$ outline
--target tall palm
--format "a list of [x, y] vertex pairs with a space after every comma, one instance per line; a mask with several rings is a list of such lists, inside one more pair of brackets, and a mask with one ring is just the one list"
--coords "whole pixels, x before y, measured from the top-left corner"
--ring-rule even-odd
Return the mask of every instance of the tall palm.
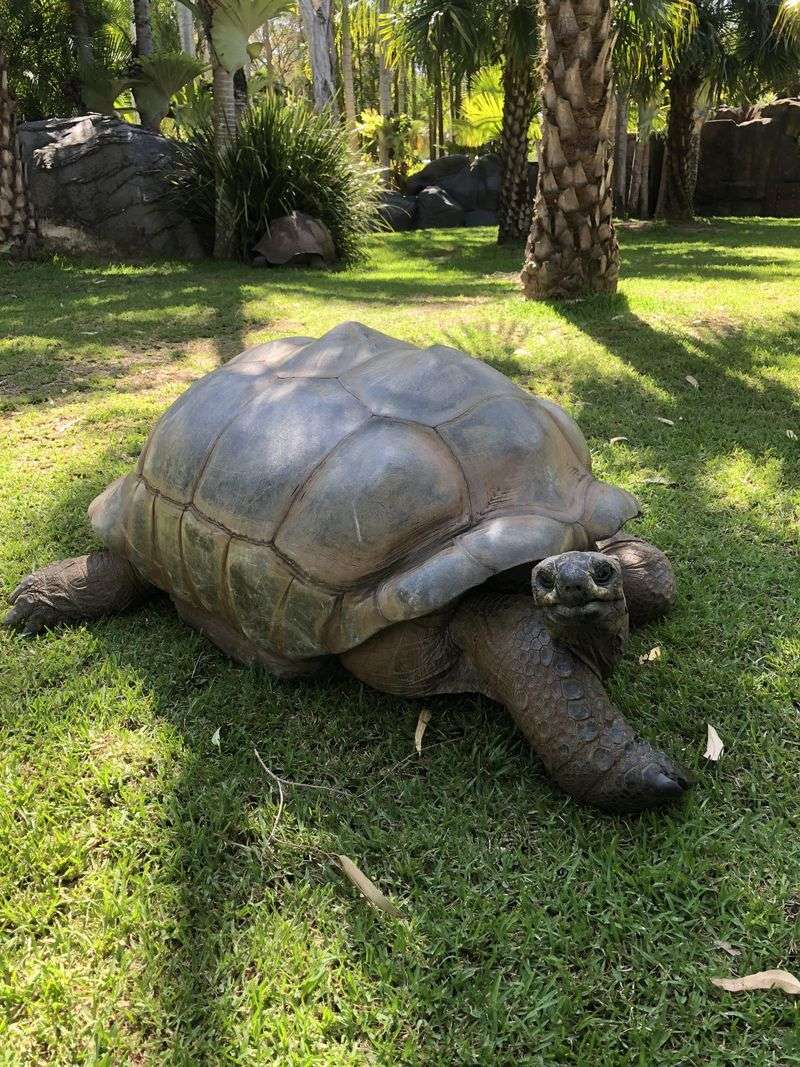
[[311, 65], [314, 105], [316, 109], [335, 108], [335, 95], [336, 91], [333, 67], [333, 13], [332, 0], [298, 0]]
[[353, 46], [350, 19], [349, 0], [340, 0], [340, 55], [345, 122], [351, 147], [357, 147], [355, 92], [354, 85]]
[[[392, 75], [387, 53], [386, 43], [382, 42], [378, 55], [378, 100], [380, 116], [384, 119], [379, 135], [379, 163], [382, 168], [388, 168], [390, 159], [389, 144], [387, 134], [387, 122], [393, 111], [391, 95]], [[389, 0], [378, 0], [378, 11], [384, 23], [389, 12], [390, 5]]]
[[499, 38], [503, 54], [503, 114], [501, 136], [501, 184], [498, 207], [498, 243], [524, 240], [530, 231], [532, 206], [528, 188], [528, 131], [536, 104], [536, 91], [538, 80], [533, 59], [538, 43], [537, 23], [534, 0], [514, 0], [501, 6]]
[[800, 37], [783, 30], [787, 12], [791, 15], [793, 8], [783, 0], [691, 0], [696, 20], [696, 30], [680, 50], [667, 80], [670, 109], [668, 121], [666, 150], [658, 214], [668, 220], [683, 221], [693, 218], [700, 130], [696, 109], [702, 92], [714, 100], [723, 92], [742, 103], [753, 102], [766, 90], [795, 76], [800, 60]]
[[0, 251], [24, 254], [32, 249], [36, 234], [35, 220], [29, 198], [16, 127], [16, 103], [9, 90], [8, 71], [5, 54], [0, 42]]
[[392, 46], [395, 52], [418, 62], [427, 73], [432, 90], [431, 138], [430, 149], [431, 159], [440, 154], [444, 146], [444, 83], [449, 73], [454, 84], [460, 83], [464, 76], [476, 71], [486, 56], [491, 37], [487, 21], [487, 7], [472, 0], [411, 0], [400, 10], [394, 32]]
[[611, 60], [616, 37], [623, 31], [627, 11], [655, 26], [673, 27], [675, 33], [683, 33], [685, 0], [612, 0], [584, 0], [574, 7], [571, 0], [543, 0], [544, 49], [542, 83], [543, 118], [539, 176], [532, 222], [521, 279], [526, 297], [540, 299], [570, 297], [616, 290], [620, 258], [612, 221], [613, 203], [612, 185], [613, 161], [608, 151], [614, 116]]
[[539, 176], [532, 222], [521, 279], [526, 297], [540, 299], [571, 297], [594, 292], [613, 292], [616, 288], [619, 265], [618, 247], [612, 224], [611, 160], [607, 149], [613, 116], [613, 101], [610, 91], [610, 71], [613, 42], [611, 0], [584, 0], [577, 14], [571, 0], [545, 0], [543, 5], [545, 46], [542, 85], [543, 118]]

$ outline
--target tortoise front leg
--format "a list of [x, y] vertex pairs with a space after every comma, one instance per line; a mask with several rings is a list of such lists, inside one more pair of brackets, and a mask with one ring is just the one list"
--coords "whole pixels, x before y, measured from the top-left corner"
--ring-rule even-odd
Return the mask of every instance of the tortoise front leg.
[[453, 618], [449, 632], [480, 682], [481, 691], [505, 706], [558, 785], [581, 802], [610, 811], [635, 811], [664, 804], [680, 797], [690, 785], [688, 776], [664, 754], [637, 736], [608, 698], [598, 674], [564, 644], [550, 636], [543, 615], [529, 597], [480, 594], [465, 599]]
[[65, 622], [93, 619], [122, 612], [146, 599], [155, 592], [155, 588], [142, 580], [129, 562], [125, 558], [103, 549], [86, 555], [56, 562], [26, 577], [17, 587], [9, 598], [13, 606], [4, 620], [4, 624], [20, 630], [26, 637]]
[[644, 539], [621, 532], [597, 545], [601, 552], [618, 560], [622, 566], [624, 594], [627, 602], [631, 625], [636, 626], [645, 624], [666, 614], [674, 605], [676, 597], [676, 581], [674, 571], [668, 558], [659, 548]]

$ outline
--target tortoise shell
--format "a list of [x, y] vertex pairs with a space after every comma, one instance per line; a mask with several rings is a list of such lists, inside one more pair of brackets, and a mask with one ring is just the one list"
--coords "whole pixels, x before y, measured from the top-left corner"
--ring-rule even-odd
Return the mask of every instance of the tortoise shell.
[[614, 533], [640, 509], [630, 494], [594, 479], [587, 444], [573, 420], [556, 404], [533, 396], [487, 365], [449, 347], [416, 348], [356, 323], [344, 323], [318, 339], [294, 337], [255, 346], [192, 385], [156, 423], [135, 470], [109, 487], [89, 508], [93, 527], [106, 546], [125, 555], [143, 576], [177, 600], [242, 634], [269, 658], [303, 671], [318, 657], [347, 651], [389, 625], [435, 612], [499, 572], [570, 549], [585, 549]]
[[279, 265], [305, 263], [313, 259], [320, 259], [326, 264], [332, 264], [337, 257], [334, 242], [330, 232], [323, 222], [304, 213], [295, 211], [291, 214], [274, 220], [269, 223], [269, 229], [254, 248], [254, 252], [260, 255], [271, 265]]

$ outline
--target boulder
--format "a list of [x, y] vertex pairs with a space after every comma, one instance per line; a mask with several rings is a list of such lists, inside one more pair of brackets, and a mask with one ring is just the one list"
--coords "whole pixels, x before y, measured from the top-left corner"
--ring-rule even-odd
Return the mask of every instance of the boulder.
[[53, 119], [19, 125], [21, 147], [26, 160], [32, 201], [45, 239], [57, 247], [85, 249], [121, 256], [155, 256], [186, 259], [202, 258], [202, 244], [192, 225], [174, 210], [168, 199], [170, 188], [164, 176], [171, 165], [173, 147], [171, 141], [138, 125], [130, 125], [110, 116], [93, 114], [71, 119]]
[[482, 209], [476, 209], [465, 214], [464, 221], [464, 225], [468, 227], [491, 226], [498, 226], [498, 217], [496, 212]]
[[474, 210], [478, 205], [478, 198], [482, 191], [482, 186], [473, 174], [469, 167], [465, 167], [453, 174], [443, 177], [437, 184], [448, 196], [452, 200], [458, 204], [466, 211]]
[[421, 229], [458, 227], [463, 225], [465, 214], [463, 208], [449, 197], [442, 188], [434, 186], [423, 188], [417, 198], [418, 210], [416, 228]]
[[477, 190], [475, 208], [491, 211], [497, 211], [501, 180], [500, 175], [500, 161], [498, 156], [494, 154], [487, 154], [475, 159], [470, 168], [470, 172], [475, 181]]
[[387, 228], [394, 231], [405, 231], [413, 228], [417, 212], [417, 201], [415, 197], [405, 196], [395, 192], [386, 192], [381, 195], [378, 211], [378, 217], [382, 222], [381, 229]]
[[432, 186], [439, 186], [442, 179], [449, 177], [469, 167], [469, 156], [458, 154], [441, 157], [430, 162], [418, 172], [409, 178], [407, 184], [407, 194], [414, 196], [421, 192], [424, 188]]

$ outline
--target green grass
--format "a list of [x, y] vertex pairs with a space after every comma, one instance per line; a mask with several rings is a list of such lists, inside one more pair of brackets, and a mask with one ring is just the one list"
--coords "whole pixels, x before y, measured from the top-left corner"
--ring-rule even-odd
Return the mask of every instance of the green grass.
[[[190, 380], [255, 340], [324, 329], [351, 317], [417, 343], [455, 343], [571, 410], [587, 434], [600, 473], [638, 494], [646, 513], [636, 527], [671, 553], [680, 577], [680, 602], [673, 617], [635, 636], [610, 689], [638, 728], [696, 769], [700, 783], [683, 809], [635, 818], [608, 818], [580, 809], [553, 789], [500, 710], [478, 697], [436, 699], [422, 759], [412, 756], [418, 705], [371, 692], [346, 676], [290, 684], [228, 662], [158, 602], [141, 613], [28, 641], [0, 634], [0, 1064], [409, 1064], [752, 1065], [800, 1063], [797, 1005], [780, 992], [731, 995], [711, 987], [710, 977], [782, 966], [800, 974], [800, 440], [800, 337], [800, 223], [737, 219], [686, 230], [625, 230], [620, 295], [552, 308], [523, 302], [512, 286], [520, 252], [495, 248], [488, 230], [376, 236], [370, 264], [350, 273], [259, 272], [232, 264], [109, 266], [66, 261], [0, 267], [0, 580], [5, 594], [30, 569], [93, 546], [83, 515], [92, 496], [131, 465], [154, 419]], [[347, 853], [404, 909], [403, 922], [373, 912], [330, 863], [330, 853]], [[292, 788], [273, 838], [278, 798], [253, 749], [278, 774], [347, 793]], [[727, 743], [718, 767], [702, 759], [708, 721]], [[663, 656], [642, 667], [637, 658], [656, 644]], [[721, 939], [740, 951], [734, 960], [715, 944]]]

